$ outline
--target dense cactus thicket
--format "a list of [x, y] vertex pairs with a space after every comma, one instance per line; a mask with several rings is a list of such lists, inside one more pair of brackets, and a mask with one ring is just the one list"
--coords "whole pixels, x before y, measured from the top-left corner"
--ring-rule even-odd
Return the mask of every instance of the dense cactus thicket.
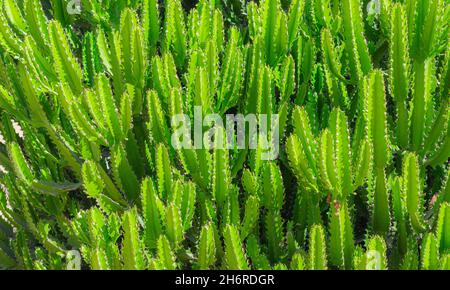
[[[449, 167], [450, 147], [449, 124], [450, 53], [449, 44], [450, 5], [448, 0], [262, 0], [258, 1], [104, 0], [0, 0], [0, 268], [10, 269], [450, 269], [450, 194]], [[224, 118], [227, 113], [279, 115], [279, 157], [274, 160], [263, 160], [263, 144], [254, 149], [175, 148], [170, 136], [179, 129], [170, 117], [182, 113], [192, 118], [199, 106], [203, 114], [217, 114]]]

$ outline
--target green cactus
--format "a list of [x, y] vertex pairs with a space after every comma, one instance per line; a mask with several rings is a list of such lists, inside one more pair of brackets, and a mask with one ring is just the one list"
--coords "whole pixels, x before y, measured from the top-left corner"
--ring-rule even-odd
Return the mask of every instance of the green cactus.
[[[449, 127], [449, 4], [442, 0], [372, 1], [365, 12], [361, 0], [227, 1], [81, 0], [81, 10], [74, 16], [65, 1], [0, 0], [0, 269], [71, 269], [74, 249], [82, 255], [81, 269], [111, 270], [130, 269], [259, 269], [263, 270], [306, 269], [449, 269], [450, 234]], [[240, 137], [223, 122], [229, 114], [245, 117], [244, 149], [227, 144]], [[253, 133], [248, 126], [252, 117], [260, 123], [268, 116], [268, 135], [261, 137], [262, 125]], [[264, 160], [268, 144], [279, 149], [275, 160]]]

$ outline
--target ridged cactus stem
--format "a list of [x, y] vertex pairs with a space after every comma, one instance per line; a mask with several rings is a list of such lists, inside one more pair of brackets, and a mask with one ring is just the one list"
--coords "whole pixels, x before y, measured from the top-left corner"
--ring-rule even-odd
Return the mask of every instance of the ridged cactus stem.
[[376, 179], [374, 199], [373, 220], [373, 228], [376, 233], [383, 234], [387, 233], [389, 229], [390, 223], [389, 202], [387, 194], [385, 177], [385, 173], [383, 168], [376, 168]]
[[409, 119], [409, 115], [406, 102], [402, 102], [397, 104], [397, 136], [399, 145], [403, 148], [406, 148], [408, 145], [408, 137]]
[[411, 124], [412, 128], [411, 132], [412, 144], [412, 150], [418, 150], [422, 142], [424, 130], [425, 114], [425, 110], [426, 106], [425, 97], [426, 92], [425, 88], [426, 66], [426, 62], [422, 60], [415, 60], [413, 64], [414, 76], [415, 81], [414, 88], [413, 107]]
[[400, 3], [397, 3], [393, 8], [392, 15], [390, 45], [390, 85], [392, 95], [396, 104], [397, 112], [397, 122], [396, 126], [397, 132], [397, 142], [401, 148], [406, 148], [409, 143], [409, 119], [406, 100], [407, 100], [409, 89], [409, 60], [407, 40], [407, 31], [404, 24], [405, 20], [404, 12]]

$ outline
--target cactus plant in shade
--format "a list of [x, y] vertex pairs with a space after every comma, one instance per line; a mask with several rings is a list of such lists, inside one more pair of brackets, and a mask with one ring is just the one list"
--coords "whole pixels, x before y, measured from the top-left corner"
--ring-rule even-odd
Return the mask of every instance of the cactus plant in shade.
[[[0, 0], [0, 269], [66, 269], [72, 267], [74, 250], [80, 257], [76, 269], [317, 269], [450, 269], [450, 121], [449, 117], [450, 59], [450, 4], [445, 0], [369, 1], [291, 0], [231, 1], [81, 0], [75, 14], [68, 1]], [[172, 136], [180, 127], [170, 119], [177, 114], [192, 118], [199, 112], [225, 118], [228, 113], [278, 115], [279, 155], [271, 161], [261, 158], [264, 148], [174, 146]], [[238, 137], [220, 128], [214, 132], [231, 139]], [[218, 137], [213, 145], [223, 145]]]

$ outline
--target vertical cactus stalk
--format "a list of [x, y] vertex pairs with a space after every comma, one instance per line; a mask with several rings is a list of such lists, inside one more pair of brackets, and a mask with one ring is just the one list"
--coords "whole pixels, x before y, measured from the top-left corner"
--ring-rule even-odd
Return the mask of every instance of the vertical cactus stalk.
[[373, 228], [376, 233], [385, 234], [388, 232], [390, 225], [390, 216], [389, 205], [388, 194], [386, 186], [386, 179], [384, 169], [380, 169], [376, 169], [374, 196], [373, 215]]
[[342, 204], [336, 203], [332, 208], [330, 212], [330, 236], [329, 253], [330, 262], [333, 265], [343, 269], [353, 269], [353, 262], [354, 242], [352, 225], [348, 209], [345, 203]]
[[127, 212], [124, 216], [124, 221], [123, 219], [124, 227], [124, 238], [122, 252], [125, 258], [124, 263], [124, 268], [130, 270], [134, 270], [143, 269], [144, 265], [141, 244], [139, 237], [138, 229], [137, 214], [136, 207], [134, 209]]
[[365, 89], [366, 93], [365, 106], [365, 114], [366, 128], [369, 140], [373, 149], [374, 159], [373, 171], [375, 180], [373, 212], [373, 226], [376, 233], [388, 233], [390, 222], [390, 215], [388, 198], [386, 186], [385, 167], [388, 162], [389, 151], [388, 142], [386, 114], [386, 101], [385, 97], [383, 76], [381, 71], [377, 70], [367, 76]]
[[309, 261], [309, 269], [314, 270], [327, 270], [327, 261], [325, 236], [323, 228], [319, 225], [313, 225], [310, 232], [309, 249], [309, 253], [308, 257]]
[[162, 222], [159, 211], [158, 205], [160, 202], [155, 188], [152, 179], [145, 179], [142, 184], [141, 193], [141, 197], [142, 211], [145, 225], [144, 236], [144, 241], [146, 246], [151, 249], [155, 249], [157, 246], [157, 242], [160, 235], [162, 231]]
[[397, 119], [396, 123], [397, 127], [397, 143], [403, 148], [407, 148], [409, 141], [409, 119], [407, 107], [407, 100], [409, 89], [409, 83], [408, 79], [409, 69], [409, 64], [407, 40], [407, 32], [405, 24], [406, 20], [404, 13], [403, 6], [397, 2], [393, 8], [391, 25], [390, 46], [390, 82], [391, 92], [396, 103], [397, 115]]
[[344, 34], [346, 49], [350, 64], [351, 75], [354, 82], [357, 83], [372, 70], [372, 64], [364, 34], [364, 28], [361, 13], [360, 1], [354, 0], [345, 0], [341, 2], [342, 7], [341, 11], [344, 30]]
[[382, 237], [378, 236], [374, 236], [369, 239], [367, 244], [366, 259], [366, 263], [365, 270], [386, 270], [387, 268], [386, 246], [386, 242]]
[[208, 224], [203, 227], [201, 231], [200, 236], [198, 248], [198, 268], [201, 270], [206, 270], [214, 264], [216, 258], [216, 254], [214, 232], [211, 225]]
[[158, 0], [145, 0], [143, 4], [144, 16], [143, 15], [144, 21], [143, 26], [144, 28], [145, 38], [150, 51], [150, 55], [153, 55], [156, 51], [159, 38], [160, 34], [160, 26], [159, 13]]
[[246, 270], [249, 268], [247, 260], [239, 235], [238, 231], [235, 227], [231, 225], [227, 225], [224, 232], [225, 250], [225, 261], [227, 269], [232, 270]]
[[437, 270], [439, 267], [439, 246], [438, 248], [437, 240], [433, 233], [431, 233], [426, 235], [422, 242], [421, 252], [422, 256], [421, 263], [422, 269], [427, 270]]
[[413, 153], [409, 153], [404, 159], [403, 174], [403, 178], [404, 192], [406, 196], [406, 200], [407, 208], [411, 223], [414, 229], [419, 232], [423, 232], [425, 229], [423, 221], [423, 206], [422, 187], [418, 162], [417, 156]]
[[419, 60], [415, 59], [413, 63], [414, 81], [415, 79], [413, 97], [412, 101], [411, 128], [411, 139], [412, 149], [416, 151], [418, 150], [422, 144], [424, 136], [425, 128], [425, 117], [429, 104], [430, 83], [431, 73], [431, 59], [425, 60]]
[[439, 246], [439, 250], [441, 253], [445, 253], [449, 251], [450, 249], [450, 204], [448, 203], [443, 203], [440, 208], [438, 216], [438, 219], [436, 227], [436, 235], [438, 242]]
[[405, 203], [403, 194], [403, 190], [401, 184], [401, 178], [398, 177], [391, 181], [392, 196], [393, 214], [395, 219], [397, 232], [397, 239], [398, 249], [401, 255], [406, 254], [408, 246], [408, 242], [407, 223], [406, 219], [407, 211], [405, 207]]

